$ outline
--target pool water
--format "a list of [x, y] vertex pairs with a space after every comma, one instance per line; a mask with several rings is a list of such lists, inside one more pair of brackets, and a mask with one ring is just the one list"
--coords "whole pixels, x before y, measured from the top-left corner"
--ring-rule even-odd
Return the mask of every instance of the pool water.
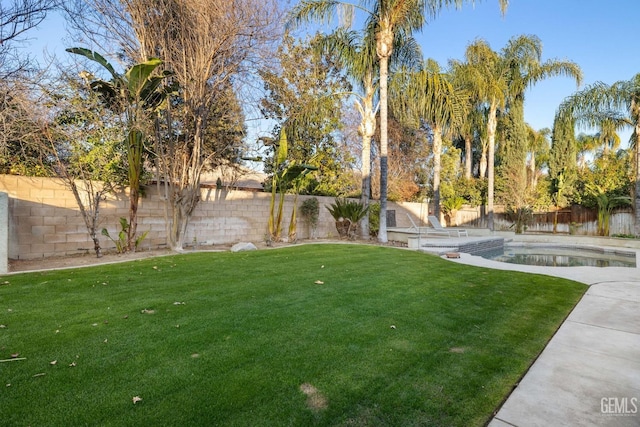
[[502, 262], [527, 265], [568, 267], [577, 266], [614, 267], [636, 267], [636, 259], [635, 252], [616, 251], [604, 250], [596, 248], [552, 246], [510, 246], [505, 246], [503, 250], [489, 251], [479, 254], [484, 258]]

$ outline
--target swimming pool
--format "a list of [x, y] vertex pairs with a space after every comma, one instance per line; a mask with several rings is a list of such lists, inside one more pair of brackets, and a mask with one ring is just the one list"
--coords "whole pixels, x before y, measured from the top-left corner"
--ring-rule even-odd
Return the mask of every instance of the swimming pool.
[[606, 250], [598, 248], [587, 247], [538, 245], [505, 245], [503, 250], [488, 251], [478, 254], [484, 258], [507, 263], [542, 266], [556, 266], [561, 267], [584, 266], [607, 267], [636, 267], [636, 259], [635, 252], [614, 250]]

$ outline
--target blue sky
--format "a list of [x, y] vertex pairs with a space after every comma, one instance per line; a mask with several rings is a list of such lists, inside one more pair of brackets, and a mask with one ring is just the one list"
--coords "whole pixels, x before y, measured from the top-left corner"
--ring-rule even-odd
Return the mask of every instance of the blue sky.
[[[531, 34], [538, 36], [543, 44], [543, 61], [552, 58], [574, 61], [581, 66], [584, 76], [583, 86], [599, 81], [610, 83], [620, 80], [628, 80], [640, 71], [640, 50], [637, 45], [637, 20], [640, 15], [640, 0], [511, 0], [505, 16], [501, 15], [497, 0], [484, 0], [473, 5], [466, 4], [459, 10], [451, 9], [445, 10], [416, 36], [423, 49], [424, 56], [434, 58], [444, 67], [450, 58], [463, 59], [466, 46], [478, 37], [486, 40], [494, 50], [501, 50], [512, 36]], [[569, 78], [555, 77], [539, 83], [527, 92], [525, 103], [525, 119], [534, 129], [551, 128], [556, 109], [565, 97], [577, 91], [575, 82]], [[60, 56], [66, 55], [63, 50], [66, 45], [61, 39], [65, 36], [64, 23], [57, 17], [51, 17], [39, 28], [28, 34], [33, 39], [30, 48], [38, 56], [44, 47]], [[625, 144], [631, 131], [620, 133]]]

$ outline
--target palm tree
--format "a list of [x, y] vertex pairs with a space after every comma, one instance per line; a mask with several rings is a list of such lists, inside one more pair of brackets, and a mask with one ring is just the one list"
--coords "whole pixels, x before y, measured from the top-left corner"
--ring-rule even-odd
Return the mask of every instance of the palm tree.
[[576, 137], [577, 165], [579, 169], [584, 169], [587, 164], [587, 159], [586, 161], [587, 154], [595, 152], [599, 146], [600, 142], [597, 136], [581, 133]]
[[[425, 15], [434, 19], [442, 7], [453, 5], [459, 8], [464, 2], [475, 3], [471, 0], [361, 0], [356, 4], [335, 0], [303, 0], [291, 10], [288, 22], [289, 27], [305, 22], [312, 21], [328, 22], [335, 16], [343, 16], [348, 18], [344, 24], [351, 25], [355, 8], [368, 14], [367, 25], [375, 27], [376, 41], [376, 52], [379, 62], [380, 108], [380, 224], [378, 236], [380, 242], [387, 242], [386, 206], [387, 199], [388, 139], [387, 133], [388, 105], [388, 88], [389, 60], [393, 52], [396, 33], [411, 35], [415, 30], [420, 30], [426, 21]], [[499, 0], [503, 14], [508, 4], [508, 0]], [[373, 9], [366, 8], [373, 1]]]
[[433, 139], [433, 173], [434, 213], [435, 217], [440, 217], [440, 183], [442, 140], [444, 134], [461, 125], [466, 100], [464, 93], [453, 85], [451, 76], [443, 72], [436, 61], [428, 59], [420, 71], [399, 73], [391, 80], [391, 104], [395, 114], [407, 121], [417, 128], [421, 122], [425, 122], [431, 130]]
[[579, 67], [572, 62], [554, 60], [540, 63], [542, 46], [540, 40], [534, 36], [520, 36], [511, 39], [505, 48], [500, 53], [493, 51], [486, 41], [478, 40], [468, 46], [465, 55], [467, 63], [453, 62], [453, 67], [462, 79], [466, 81], [469, 90], [488, 107], [487, 121], [488, 163], [487, 167], [488, 191], [487, 197], [488, 227], [493, 231], [493, 210], [495, 173], [494, 169], [495, 155], [495, 144], [498, 110], [508, 108], [513, 123], [523, 130], [515, 137], [517, 138], [504, 148], [514, 153], [514, 157], [521, 161], [514, 170], [524, 172], [527, 136], [524, 121], [524, 92], [528, 87], [545, 78], [556, 75], [567, 75], [575, 77], [578, 82], [582, 79]]
[[596, 135], [599, 141], [603, 148], [603, 152], [606, 156], [610, 150], [617, 150], [619, 147], [621, 142], [620, 137], [617, 132], [618, 131], [618, 127], [615, 122], [609, 118], [604, 118], [602, 122], [599, 125], [600, 131]]
[[[375, 35], [373, 26], [363, 33], [340, 29], [325, 37], [320, 38], [317, 45], [321, 51], [330, 53], [341, 63], [360, 89], [360, 93], [354, 93], [355, 97], [354, 104], [360, 115], [361, 121], [357, 131], [362, 140], [362, 188], [361, 201], [364, 207], [368, 207], [371, 194], [371, 142], [376, 130], [376, 117], [379, 107], [379, 100], [376, 104], [378, 63], [375, 51]], [[400, 37], [396, 37], [393, 62], [410, 66], [417, 62], [421, 55], [420, 49], [413, 38], [406, 40]], [[360, 227], [362, 237], [367, 238], [369, 234], [369, 211], [367, 210]]]
[[551, 130], [547, 127], [537, 131], [527, 124], [528, 138], [527, 148], [529, 153], [529, 164], [528, 164], [530, 179], [530, 186], [535, 189], [537, 185], [538, 171], [537, 159], [541, 157], [548, 158], [549, 147], [549, 138], [551, 134]]
[[136, 237], [137, 229], [137, 210], [139, 202], [141, 181], [143, 169], [143, 157], [145, 138], [145, 131], [152, 121], [150, 114], [164, 102], [167, 94], [159, 89], [163, 80], [173, 73], [165, 71], [160, 75], [153, 75], [155, 69], [163, 63], [160, 59], [152, 58], [146, 61], [132, 66], [123, 74], [117, 73], [112, 65], [99, 53], [83, 48], [68, 48], [67, 52], [83, 56], [99, 64], [112, 75], [112, 79], [108, 81], [96, 78], [86, 72], [82, 74], [91, 80], [90, 84], [92, 89], [101, 96], [106, 106], [117, 114], [123, 114], [127, 131], [126, 144], [128, 167], [129, 197], [129, 221], [127, 230], [127, 250], [135, 250], [139, 241]]
[[[481, 110], [477, 100], [473, 100], [467, 96], [467, 114], [463, 115], [461, 124], [459, 130], [460, 137], [464, 140], [464, 176], [466, 180], [472, 179], [473, 159], [473, 145], [475, 140], [481, 141], [487, 139], [483, 137], [483, 130], [486, 130], [486, 123], [483, 123], [485, 116]], [[486, 151], [482, 145], [481, 153], [484, 157], [486, 166]], [[484, 172], [480, 171], [480, 177], [484, 176], [485, 168]]]
[[640, 73], [626, 81], [619, 81], [611, 85], [600, 82], [591, 85], [567, 98], [560, 106], [558, 115], [566, 120], [573, 119], [578, 125], [590, 127], [598, 126], [605, 121], [610, 121], [607, 125], [617, 130], [626, 127], [632, 127], [633, 131], [630, 144], [635, 150], [635, 160], [634, 165], [636, 178], [634, 203], [635, 213], [635, 234], [640, 236]]
[[540, 81], [555, 76], [565, 76], [574, 78], [578, 87], [582, 79], [582, 72], [578, 65], [571, 61], [549, 60], [541, 63], [542, 51], [542, 41], [535, 35], [522, 35], [510, 39], [506, 46], [501, 51], [502, 60], [506, 62], [509, 69], [507, 112], [505, 119], [505, 136], [504, 145], [501, 150], [503, 154], [502, 163], [502, 172], [518, 181], [514, 189], [519, 193], [525, 192], [528, 185], [526, 178], [526, 163], [528, 139], [527, 129], [524, 118], [524, 111], [525, 91]]
[[487, 200], [488, 228], [493, 231], [494, 189], [495, 174], [494, 176], [495, 144], [498, 110], [505, 108], [507, 99], [510, 70], [506, 61], [483, 40], [477, 40], [468, 46], [465, 53], [466, 63], [452, 60], [452, 66], [462, 81], [466, 82], [466, 87], [474, 98], [481, 100], [487, 107], [487, 143], [488, 147], [487, 160]]

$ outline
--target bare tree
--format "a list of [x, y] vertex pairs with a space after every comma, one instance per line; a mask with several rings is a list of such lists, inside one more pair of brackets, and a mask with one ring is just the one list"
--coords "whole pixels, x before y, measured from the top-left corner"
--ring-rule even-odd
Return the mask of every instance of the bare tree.
[[52, 78], [41, 74], [29, 84], [26, 79], [15, 79], [10, 85], [5, 82], [0, 93], [0, 172], [5, 173], [32, 176], [45, 176], [59, 178], [73, 193], [80, 213], [94, 246], [97, 258], [102, 255], [100, 240], [100, 205], [106, 195], [124, 184], [124, 175], [119, 167], [123, 153], [121, 126], [109, 126], [111, 112], [104, 108], [98, 97], [86, 83], [62, 74]]
[[16, 45], [24, 41], [24, 37], [26, 32], [40, 24], [49, 12], [57, 7], [58, 0], [2, 0], [0, 3], [0, 78], [6, 78], [18, 72], [26, 69], [28, 64], [29, 59], [23, 55], [18, 55], [16, 49]]
[[245, 67], [256, 60], [259, 51], [272, 36], [277, 3], [260, 0], [218, 0], [212, 1], [190, 0], [127, 0], [127, 9], [132, 19], [142, 55], [159, 57], [165, 61], [165, 67], [173, 72], [173, 77], [179, 88], [178, 101], [170, 103], [163, 115], [164, 131], [157, 134], [155, 150], [156, 167], [165, 201], [169, 246], [175, 250], [182, 250], [189, 219], [200, 198], [200, 181], [204, 168], [224, 156], [225, 144], [211, 144], [207, 139], [213, 105], [225, 98], [221, 95], [238, 76], [245, 72]]
[[200, 180], [204, 169], [229, 152], [224, 143], [211, 141], [210, 116], [216, 102], [224, 102], [223, 94], [230, 86], [237, 85], [241, 77], [257, 69], [268, 44], [277, 41], [279, 13], [278, 0], [78, 0], [70, 10], [73, 25], [94, 46], [104, 41], [118, 45], [111, 51], [119, 54], [121, 60], [137, 62], [156, 56], [162, 60], [166, 69], [172, 71], [176, 91], [173, 98], [158, 115], [154, 148], [155, 165], [160, 190], [165, 200], [165, 211], [169, 246], [175, 250], [182, 250], [188, 221], [200, 198]]

